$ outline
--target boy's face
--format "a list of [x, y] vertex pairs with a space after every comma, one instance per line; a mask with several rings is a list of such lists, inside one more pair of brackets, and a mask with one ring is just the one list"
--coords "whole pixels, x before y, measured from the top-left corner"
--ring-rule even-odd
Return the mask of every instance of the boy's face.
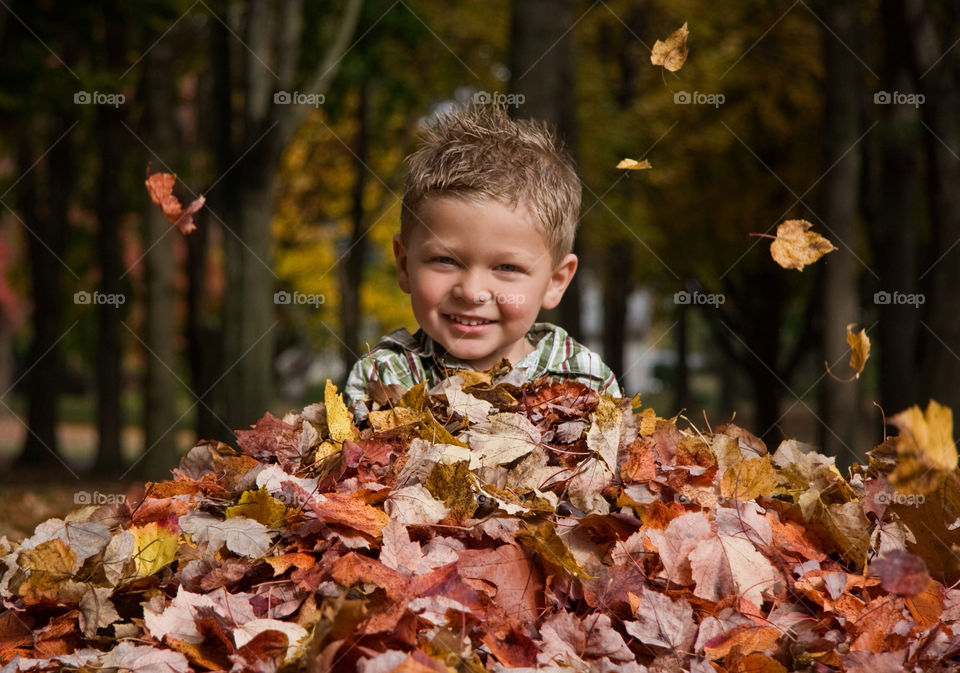
[[545, 238], [524, 207], [514, 209], [490, 199], [477, 202], [446, 196], [427, 198], [416, 211], [421, 221], [412, 226], [405, 244], [399, 235], [393, 239], [401, 290], [410, 294], [413, 312], [421, 328], [452, 355], [479, 370], [487, 370], [504, 358], [514, 364], [534, 349], [524, 336], [536, 319], [541, 307], [550, 309], [558, 304], [577, 267], [577, 256], [568, 253], [554, 268]]

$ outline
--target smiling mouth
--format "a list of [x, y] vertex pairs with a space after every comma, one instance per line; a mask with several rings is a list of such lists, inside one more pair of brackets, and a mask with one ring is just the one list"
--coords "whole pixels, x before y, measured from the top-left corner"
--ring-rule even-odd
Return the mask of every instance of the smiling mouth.
[[453, 322], [467, 326], [475, 326], [495, 323], [493, 320], [459, 317], [451, 314], [446, 314], [446, 317]]

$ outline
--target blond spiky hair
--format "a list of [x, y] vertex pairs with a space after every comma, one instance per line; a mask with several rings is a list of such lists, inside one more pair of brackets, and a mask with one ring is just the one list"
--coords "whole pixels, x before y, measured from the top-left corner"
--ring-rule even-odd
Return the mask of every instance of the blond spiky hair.
[[530, 120], [512, 120], [500, 105], [476, 105], [454, 110], [438, 117], [424, 133], [420, 147], [407, 158], [409, 170], [406, 181], [401, 213], [401, 239], [407, 240], [409, 233], [418, 222], [417, 209], [427, 197], [439, 195], [456, 196], [476, 200], [493, 199], [509, 207], [525, 206], [539, 222], [555, 265], [572, 250], [581, 201], [581, 185], [572, 159], [546, 124]]

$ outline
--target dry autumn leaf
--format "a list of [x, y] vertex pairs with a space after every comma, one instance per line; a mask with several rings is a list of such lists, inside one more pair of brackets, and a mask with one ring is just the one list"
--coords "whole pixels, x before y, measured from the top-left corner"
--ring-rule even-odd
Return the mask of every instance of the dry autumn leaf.
[[617, 169], [632, 170], [643, 170], [652, 168], [650, 161], [646, 159], [639, 161], [629, 158], [624, 158], [616, 166]]
[[169, 173], [155, 173], [147, 178], [145, 182], [149, 195], [155, 204], [159, 206], [165, 217], [179, 229], [182, 234], [188, 234], [196, 230], [196, 226], [192, 217], [201, 209], [205, 202], [205, 197], [201, 195], [194, 200], [184, 209], [178, 198], [173, 195], [173, 189], [176, 182], [176, 176]]
[[854, 370], [856, 378], [859, 378], [860, 374], [863, 370], [870, 354], [870, 341], [866, 334], [865, 328], [856, 333], [851, 329], [855, 326], [855, 322], [846, 326], [846, 340], [851, 349], [851, 355], [849, 363], [850, 367]]
[[888, 422], [899, 429], [899, 434], [895, 439], [897, 458], [896, 469], [890, 474], [890, 480], [900, 492], [926, 495], [937, 489], [945, 475], [956, 470], [958, 463], [958, 453], [953, 440], [953, 429], [952, 410], [931, 399], [925, 411], [914, 405], [890, 418]]
[[682, 27], [673, 32], [665, 41], [657, 40], [654, 45], [651, 54], [651, 64], [664, 67], [667, 71], [675, 72], [681, 69], [685, 62], [688, 54], [687, 40], [689, 35], [688, 25], [686, 21]]
[[[18, 543], [0, 538], [0, 665], [7, 670], [234, 670], [448, 671], [450, 660], [471, 673], [508, 670], [644, 672], [664, 669], [702, 673], [718, 670], [776, 673], [809, 669], [811, 660], [826, 671], [955, 670], [960, 662], [954, 634], [960, 621], [960, 569], [947, 562], [960, 547], [960, 485], [951, 451], [952, 413], [935, 403], [893, 417], [901, 433], [871, 452], [869, 468], [852, 467], [850, 482], [830, 458], [795, 440], [784, 440], [772, 455], [760, 438], [730, 423], [701, 431], [638, 409], [639, 401], [600, 396], [578, 382], [480, 383], [468, 391], [459, 380], [383, 402], [393, 416], [354, 422], [331, 390], [325, 414], [318, 404], [279, 419], [266, 414], [252, 429], [237, 432], [238, 451], [222, 443], [201, 443], [182, 459], [173, 480], [150, 485], [140, 500], [111, 508], [109, 529], [99, 508], [87, 507], [39, 525], [31, 537]], [[901, 490], [926, 482], [939, 484], [926, 499]], [[314, 463], [318, 445], [332, 447], [327, 459]]]
[[824, 255], [837, 249], [832, 243], [818, 234], [809, 230], [813, 225], [805, 220], [787, 220], [780, 224], [777, 229], [776, 239], [771, 243], [770, 252], [775, 262], [784, 268], [802, 271], [805, 265], [813, 264]]

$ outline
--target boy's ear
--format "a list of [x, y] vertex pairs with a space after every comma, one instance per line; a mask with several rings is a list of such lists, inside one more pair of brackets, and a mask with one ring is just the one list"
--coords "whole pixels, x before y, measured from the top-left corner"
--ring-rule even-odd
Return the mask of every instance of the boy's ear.
[[571, 253], [564, 257], [552, 272], [549, 284], [543, 298], [541, 306], [545, 309], [553, 309], [559, 304], [578, 267], [578, 259], [575, 254]]
[[400, 234], [395, 234], [393, 241], [393, 247], [397, 265], [398, 280], [398, 284], [402, 291], [408, 294], [410, 293], [410, 287], [409, 276], [407, 266], [407, 254], [401, 238]]

